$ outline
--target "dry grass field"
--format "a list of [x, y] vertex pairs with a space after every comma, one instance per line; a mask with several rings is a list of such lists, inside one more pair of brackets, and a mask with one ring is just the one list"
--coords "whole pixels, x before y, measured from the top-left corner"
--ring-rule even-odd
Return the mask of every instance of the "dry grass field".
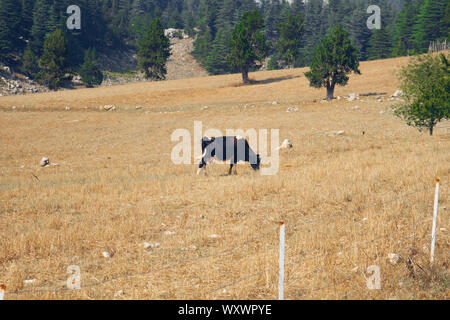
[[[278, 295], [278, 221], [286, 222], [286, 254], [285, 299], [449, 299], [450, 122], [441, 122], [432, 137], [408, 126], [388, 111], [395, 102], [387, 100], [398, 88], [395, 72], [408, 62], [406, 58], [361, 63], [362, 76], [352, 76], [348, 86], [336, 88], [336, 97], [358, 92], [361, 100], [349, 102], [345, 99], [323, 102], [325, 91], [310, 88], [302, 69], [260, 72], [249, 75], [256, 83], [249, 86], [239, 86], [240, 75], [231, 75], [58, 92], [0, 98], [0, 283], [7, 286], [6, 299], [276, 299]], [[280, 167], [277, 175], [264, 176], [254, 172], [248, 164], [238, 165], [238, 176], [224, 176], [229, 166], [217, 164], [208, 166], [208, 176], [196, 175], [197, 165], [174, 165], [169, 157], [174, 144], [169, 138], [176, 128], [187, 128], [193, 135], [194, 121], [203, 121], [203, 129], [280, 129], [280, 141], [289, 138], [294, 149], [280, 151]], [[435, 177], [441, 178], [435, 261], [432, 267], [429, 262]], [[81, 271], [81, 290], [65, 290], [69, 265], [78, 265]], [[377, 264], [381, 270], [381, 290], [368, 290], [366, 267]], [[42, 168], [38, 165], [43, 156], [60, 166]], [[391, 253], [400, 254], [399, 263], [391, 264], [387, 256]], [[99, 110], [105, 105], [115, 105], [116, 111]], [[385, 94], [382, 102], [377, 101], [371, 93]], [[288, 107], [299, 107], [298, 112], [286, 112]], [[143, 242], [160, 245], [145, 249]], [[333, 136], [330, 132], [344, 130], [342, 135]]]

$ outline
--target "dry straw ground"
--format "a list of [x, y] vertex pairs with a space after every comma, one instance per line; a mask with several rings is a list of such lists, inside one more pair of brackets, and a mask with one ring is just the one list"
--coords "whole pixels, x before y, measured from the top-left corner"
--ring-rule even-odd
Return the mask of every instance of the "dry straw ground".
[[[250, 77], [259, 83], [240, 87], [240, 75], [212, 77], [0, 98], [0, 282], [7, 285], [6, 299], [272, 299], [277, 297], [278, 221], [286, 221], [286, 299], [448, 299], [450, 160], [450, 122], [440, 123], [433, 137], [407, 126], [387, 111], [394, 102], [385, 100], [398, 88], [395, 71], [407, 62], [407, 58], [361, 63], [362, 76], [352, 76], [348, 87], [337, 88], [336, 95], [386, 93], [383, 103], [374, 96], [362, 96], [360, 101], [348, 102], [344, 99], [323, 103], [324, 90], [310, 89], [301, 69], [254, 73]], [[228, 170], [226, 165], [211, 165], [208, 176], [195, 176], [196, 165], [175, 165], [170, 161], [171, 133], [178, 128], [193, 130], [194, 120], [203, 121], [204, 128], [280, 129], [280, 139], [290, 138], [295, 148], [280, 152], [281, 165], [277, 176], [264, 176], [254, 173], [248, 165], [238, 165], [238, 176], [221, 176]], [[429, 256], [435, 176], [442, 180], [439, 208], [435, 265], [430, 269]], [[365, 269], [372, 264], [381, 267], [381, 290], [367, 290]], [[78, 265], [81, 270], [81, 290], [65, 291], [68, 265]], [[39, 161], [44, 156], [61, 166], [40, 168]], [[402, 258], [395, 266], [388, 261], [389, 253], [399, 253]], [[160, 248], [144, 249], [142, 242], [160, 243]], [[99, 111], [99, 107], [110, 104], [117, 106], [115, 111]], [[345, 130], [343, 135], [331, 136], [327, 133]], [[287, 107], [299, 107], [297, 112], [286, 112]], [[105, 250], [111, 254], [110, 259], [101, 255]]]

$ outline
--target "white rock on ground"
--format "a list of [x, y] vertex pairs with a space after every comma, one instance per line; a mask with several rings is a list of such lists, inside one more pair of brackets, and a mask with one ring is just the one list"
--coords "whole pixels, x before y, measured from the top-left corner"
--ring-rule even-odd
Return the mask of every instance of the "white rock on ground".
[[389, 260], [391, 264], [397, 264], [399, 262], [400, 258], [400, 256], [399, 255], [394, 253], [390, 253], [388, 256]]
[[285, 139], [282, 144], [278, 149], [285, 149], [292, 148], [293, 146], [289, 139]]
[[393, 98], [398, 97], [399, 97], [403, 95], [403, 91], [402, 90], [398, 90], [390, 97], [395, 97]]

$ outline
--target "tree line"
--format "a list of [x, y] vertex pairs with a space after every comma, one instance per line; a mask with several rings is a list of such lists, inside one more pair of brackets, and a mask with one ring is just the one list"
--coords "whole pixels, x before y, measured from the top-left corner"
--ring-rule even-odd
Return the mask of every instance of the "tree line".
[[[243, 71], [240, 65], [229, 60], [234, 48], [233, 43], [237, 36], [244, 36], [235, 30], [245, 12], [258, 11], [261, 17], [258, 21], [258, 35], [266, 40], [265, 52], [258, 52], [258, 56], [270, 57], [268, 69], [306, 66], [312, 64], [315, 51], [327, 34], [339, 24], [347, 33], [360, 61], [392, 57], [426, 52], [430, 41], [449, 39], [450, 17], [450, 2], [445, 0], [327, 0], [290, 1], [256, 0], [0, 0], [0, 61], [17, 68], [30, 77], [45, 80], [47, 76], [45, 70], [52, 69], [51, 64], [62, 64], [69, 70], [88, 73], [89, 83], [96, 84], [100, 75], [96, 67], [95, 52], [109, 52], [126, 48], [139, 51], [143, 41], [150, 41], [147, 34], [157, 17], [162, 28], [182, 28], [187, 33], [196, 37], [193, 54], [211, 75]], [[67, 10], [69, 5], [77, 5], [81, 8], [82, 20], [81, 30], [66, 30]], [[367, 7], [374, 4], [381, 8], [382, 27], [378, 30], [369, 30], [365, 24], [369, 15], [366, 11]], [[64, 61], [57, 62], [48, 58], [49, 54], [45, 54], [46, 41], [52, 33], [54, 39], [47, 44], [47, 50], [58, 44], [67, 54]], [[260, 62], [249, 66], [249, 71], [260, 67]]]

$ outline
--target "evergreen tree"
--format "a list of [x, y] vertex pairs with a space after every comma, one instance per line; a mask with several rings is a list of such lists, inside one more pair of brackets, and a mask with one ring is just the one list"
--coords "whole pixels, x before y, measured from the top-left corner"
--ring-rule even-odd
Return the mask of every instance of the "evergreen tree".
[[230, 44], [231, 46], [231, 52], [228, 58], [228, 60], [232, 68], [239, 70], [242, 74], [243, 83], [249, 83], [248, 73], [250, 69], [254, 67], [264, 59], [268, 50], [265, 38], [261, 31], [264, 25], [263, 18], [257, 9], [253, 10], [254, 11], [244, 13], [240, 22], [234, 27]]
[[32, 48], [28, 45], [25, 50], [23, 55], [21, 71], [26, 75], [29, 77], [33, 78], [37, 75], [39, 71], [38, 58], [31, 49]]
[[304, 60], [307, 65], [312, 61], [312, 57], [314, 53], [314, 49], [320, 44], [324, 34], [324, 29], [322, 25], [322, 19], [323, 15], [322, 12], [322, 8], [323, 0], [310, 0], [306, 3], [304, 20], [305, 30], [305, 36], [304, 38], [305, 44], [302, 55]]
[[310, 68], [311, 70], [305, 73], [310, 82], [310, 86], [317, 88], [326, 87], [327, 92], [326, 100], [330, 100], [334, 99], [334, 94], [335, 84], [345, 86], [349, 79], [348, 74], [352, 72], [360, 75], [359, 66], [359, 62], [357, 56], [357, 50], [351, 43], [347, 32], [339, 25], [327, 36], [325, 36], [321, 45], [316, 48]]
[[366, 7], [363, 2], [359, 2], [356, 7], [351, 16], [350, 21], [350, 25], [349, 33], [353, 44], [358, 51], [358, 58], [361, 62], [367, 60], [368, 56], [368, 51], [370, 39], [372, 34], [371, 30], [367, 28], [367, 20]]
[[138, 60], [139, 66], [144, 72], [147, 79], [151, 78], [157, 80], [161, 80], [165, 79], [166, 69], [166, 63], [170, 55], [170, 41], [164, 34], [164, 30], [159, 19], [155, 18], [148, 29], [139, 45]]
[[10, 59], [13, 52], [17, 50], [17, 46], [21, 44], [19, 38], [20, 34], [18, 32], [21, 20], [21, 10], [20, 1], [18, 4], [16, 0], [0, 0], [0, 60], [5, 62]]
[[368, 50], [368, 59], [370, 60], [383, 59], [391, 57], [391, 51], [392, 49], [390, 41], [389, 36], [385, 28], [379, 29], [374, 29], [370, 41], [370, 46]]
[[33, 16], [34, 0], [22, 0], [22, 4], [21, 21], [20, 26], [21, 24], [21, 32], [24, 39], [30, 39], [31, 35], [31, 30], [33, 23]]
[[33, 12], [33, 24], [31, 30], [31, 38], [32, 36], [31, 44], [31, 48], [36, 55], [40, 56], [43, 51], [43, 46], [46, 34], [50, 31], [52, 27], [49, 22], [50, 22], [50, 0], [37, 0], [34, 7]]
[[412, 0], [405, 0], [403, 8], [399, 15], [397, 20], [395, 36], [394, 41], [395, 45], [394, 50], [394, 56], [401, 56], [406, 55], [412, 53], [415, 46], [414, 43], [414, 36], [413, 31], [417, 18], [417, 13], [416, 8]]
[[303, 33], [304, 31], [303, 21], [300, 12], [295, 16], [289, 14], [287, 18], [287, 22], [283, 22], [279, 24], [280, 38], [277, 44], [278, 51], [281, 55], [281, 59], [285, 61], [286, 64], [293, 68], [301, 65], [301, 53]]
[[219, 29], [218, 33], [216, 34], [216, 38], [213, 42], [211, 51], [207, 57], [206, 66], [207, 71], [211, 74], [217, 75], [218, 74], [224, 74], [232, 71], [226, 57], [230, 54], [230, 48], [229, 44], [231, 35], [231, 32], [226, 29]]
[[94, 48], [91, 48], [86, 51], [83, 64], [81, 66], [79, 73], [81, 77], [82, 82], [89, 88], [95, 85], [100, 85], [103, 80], [103, 75], [98, 65], [96, 56], [96, 52]]
[[57, 90], [61, 85], [67, 70], [67, 40], [64, 33], [59, 28], [53, 32], [49, 34], [44, 43], [43, 56], [40, 58], [39, 65], [41, 69], [38, 76], [40, 82], [48, 87], [52, 90]]
[[449, 0], [424, 0], [423, 4], [419, 10], [418, 21], [416, 26], [414, 35], [416, 44], [420, 52], [426, 52], [431, 41], [442, 40], [448, 36], [448, 25], [445, 25], [445, 11], [448, 1]]

